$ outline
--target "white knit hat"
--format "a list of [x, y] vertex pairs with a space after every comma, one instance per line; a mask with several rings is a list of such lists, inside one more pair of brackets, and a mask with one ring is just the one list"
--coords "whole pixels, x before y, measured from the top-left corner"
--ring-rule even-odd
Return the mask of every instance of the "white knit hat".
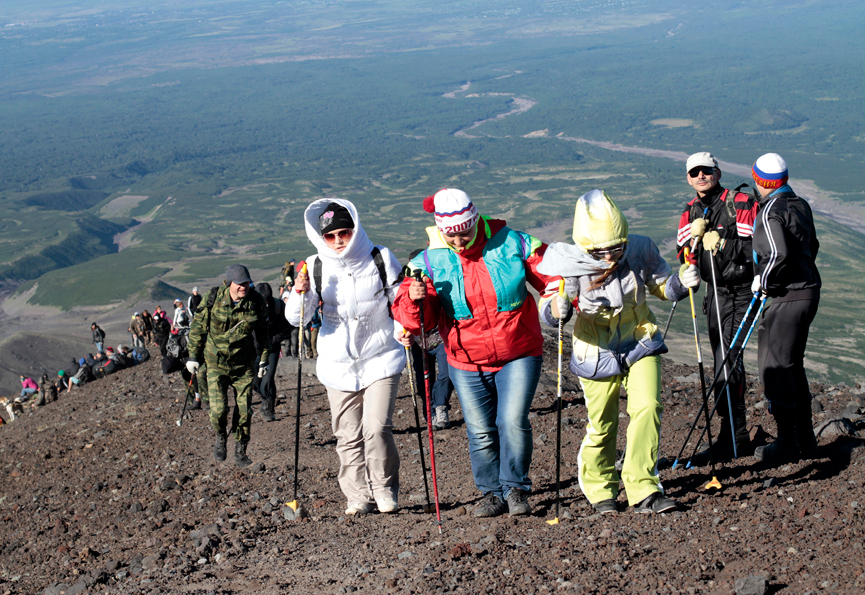
[[779, 155], [775, 153], [766, 153], [757, 160], [752, 168], [752, 176], [756, 183], [765, 188], [778, 188], [786, 184], [788, 177], [787, 165], [784, 159]]
[[436, 225], [442, 233], [450, 234], [466, 231], [476, 224], [480, 217], [476, 208], [467, 194], [460, 189], [445, 189], [441, 190], [431, 197], [427, 197], [424, 202], [424, 209], [428, 212], [434, 212]]

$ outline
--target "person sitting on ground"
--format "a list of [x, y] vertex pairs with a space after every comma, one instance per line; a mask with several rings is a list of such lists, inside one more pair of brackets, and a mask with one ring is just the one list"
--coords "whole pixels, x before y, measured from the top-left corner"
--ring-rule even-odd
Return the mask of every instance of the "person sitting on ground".
[[31, 402], [31, 407], [34, 408], [43, 406], [49, 402], [57, 401], [57, 389], [47, 373], [43, 373], [40, 379], [40, 384], [36, 399]]
[[19, 398], [25, 399], [29, 399], [31, 395], [32, 395], [38, 391], [38, 386], [33, 379], [22, 375], [20, 377], [20, 381], [22, 385], [22, 390]]
[[56, 389], [56, 395], [59, 396], [59, 394], [65, 390], [68, 392], [70, 389], [70, 383], [67, 374], [65, 370], [58, 370], [57, 377], [54, 381], [54, 385]]
[[[663, 300], [678, 301], [689, 297], [689, 288], [697, 289], [701, 280], [696, 265], [683, 264], [677, 275], [661, 256], [658, 247], [650, 238], [628, 233], [628, 224], [622, 212], [603, 190], [592, 190], [577, 199], [573, 229], [573, 243], [552, 243], [539, 267], [540, 272], [564, 277], [565, 296], [555, 294], [540, 300], [541, 318], [552, 327], [570, 318], [574, 299], [578, 302], [570, 369], [580, 379], [588, 412], [586, 434], [579, 452], [579, 485], [594, 509], [602, 514], [618, 513], [616, 501], [621, 479], [629, 502], [637, 513], [664, 513], [677, 508], [677, 502], [664, 496], [657, 468], [661, 414], [661, 354], [667, 352], [662, 333], [645, 299], [648, 292]], [[627, 412], [630, 417], [624, 463], [620, 475], [616, 470], [616, 447], [621, 386], [627, 389]]]
[[340, 466], [338, 481], [347, 501], [346, 515], [370, 514], [377, 506], [380, 513], [395, 513], [398, 508], [400, 459], [393, 435], [393, 416], [401, 372], [406, 362], [404, 350], [395, 338], [395, 331], [403, 332], [391, 317], [389, 307], [401, 268], [394, 255], [385, 247], [374, 245], [362, 228], [355, 204], [343, 199], [321, 199], [310, 204], [304, 214], [306, 234], [318, 253], [309, 257], [307, 274], [297, 274], [286, 310], [286, 318], [297, 329], [311, 320], [318, 304], [322, 303], [322, 324], [316, 374], [327, 391]]
[[540, 273], [537, 269], [547, 245], [531, 235], [510, 229], [503, 220], [481, 216], [466, 192], [449, 187], [424, 200], [424, 210], [434, 214], [435, 225], [427, 228], [429, 247], [409, 262], [412, 271], [421, 272], [423, 281], [406, 276], [394, 303], [394, 316], [411, 334], [420, 335], [420, 302], [424, 303], [424, 331], [438, 327], [446, 349], [450, 378], [456, 388], [467, 429], [472, 472], [483, 499], [473, 514], [478, 517], [495, 517], [508, 512], [511, 516], [532, 514], [528, 499], [532, 484], [529, 473], [532, 456], [532, 427], [528, 415], [540, 376], [543, 351], [543, 337], [533, 296], [527, 291], [527, 283], [540, 292], [556, 290], [558, 280]]

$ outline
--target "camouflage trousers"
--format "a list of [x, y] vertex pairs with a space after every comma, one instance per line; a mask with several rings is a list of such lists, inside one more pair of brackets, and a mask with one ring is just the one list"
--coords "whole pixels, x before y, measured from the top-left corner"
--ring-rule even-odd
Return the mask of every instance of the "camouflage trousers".
[[207, 383], [210, 408], [209, 414], [212, 428], [219, 434], [228, 434], [228, 387], [233, 386], [236, 392], [235, 406], [232, 413], [232, 419], [231, 430], [236, 441], [242, 443], [248, 443], [250, 439], [251, 421], [252, 416], [251, 407], [253, 381], [256, 377], [255, 368], [251, 366], [245, 369], [237, 370], [230, 374], [222, 371], [211, 365], [207, 374]]

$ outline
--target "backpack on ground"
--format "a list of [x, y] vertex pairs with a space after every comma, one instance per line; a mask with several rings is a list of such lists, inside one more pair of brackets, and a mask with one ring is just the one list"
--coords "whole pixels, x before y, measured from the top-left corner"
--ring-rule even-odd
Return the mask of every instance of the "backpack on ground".
[[188, 341], [188, 329], [181, 329], [181, 330], [171, 335], [166, 345], [167, 354], [178, 360], [188, 357], [187, 343]]

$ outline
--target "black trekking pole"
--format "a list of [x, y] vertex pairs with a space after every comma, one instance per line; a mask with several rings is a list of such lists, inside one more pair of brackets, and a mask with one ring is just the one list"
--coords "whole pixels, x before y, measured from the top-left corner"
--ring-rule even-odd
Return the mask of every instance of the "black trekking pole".
[[[429, 446], [431, 461], [431, 472], [432, 478], [437, 522], [439, 533], [442, 533], [439, 499], [437, 487], [437, 481], [433, 432], [432, 423], [431, 394], [429, 372], [429, 365], [426, 356], [427, 351], [424, 324], [424, 299], [418, 300], [420, 325], [421, 348], [424, 355], [422, 359], [426, 396], [426, 411], [429, 441]], [[416, 270], [414, 275], [416, 280], [423, 283], [420, 269]]]
[[[721, 364], [727, 366], [729, 358], [732, 353], [739, 336], [757, 299], [756, 293], [751, 301], [741, 322], [731, 342], [730, 349]], [[702, 403], [693, 423], [672, 466], [672, 470], [677, 467], [689, 440], [703, 412]], [[712, 386], [714, 388], [714, 380]]]
[[[563, 319], [566, 313], [559, 312], [560, 317], [558, 320], [558, 355], [557, 378], [557, 397], [556, 401], [557, 407], [556, 450], [556, 483], [555, 506], [555, 518], [546, 522], [551, 525], [559, 523], [560, 501], [560, 478], [561, 456], [561, 424], [562, 402], [562, 365], [563, 343]], [[565, 282], [562, 278], [559, 283], [559, 296], [565, 296], [564, 288]]]
[[[689, 297], [692, 316], [693, 326], [698, 363], [701, 387], [703, 410], [705, 414], [711, 467], [712, 473], [712, 478], [704, 487], [704, 489], [714, 488], [721, 489], [722, 487], [716, 476], [715, 463], [714, 459], [709, 415], [706, 389], [704, 368], [700, 344], [698, 326], [694, 301], [694, 295], [693, 288], [688, 287]], [[687, 246], [684, 252], [686, 261], [689, 254]]]
[[185, 415], [185, 413], [189, 399], [190, 393], [190, 389], [192, 385], [195, 375], [191, 375], [191, 376], [184, 400], [184, 404], [182, 412], [180, 418], [175, 422], [178, 427], [182, 426], [182, 420]]
[[[762, 312], [765, 303], [766, 297], [763, 297], [757, 312], [740, 349], [737, 358], [737, 366], [743, 365], [744, 350], [748, 342], [759, 317]], [[689, 458], [689, 462], [686, 464], [686, 468], [692, 468], [691, 461], [696, 451], [696, 447]], [[729, 378], [726, 378], [724, 383], [718, 392], [722, 392], [727, 387], [729, 382]], [[710, 415], [710, 420], [717, 406], [717, 401]], [[720, 377], [717, 377], [713, 383], [711, 388], [715, 388], [714, 387]], [[701, 432], [700, 436], [697, 441], [697, 445], [702, 439], [703, 433]]]
[[413, 365], [411, 354], [411, 349], [407, 346], [405, 346], [410, 387], [415, 417], [417, 438], [419, 447], [420, 459], [422, 470], [426, 499], [426, 505], [424, 508], [424, 512], [428, 513], [433, 511], [433, 507], [430, 501], [430, 496], [427, 478], [427, 474], [423, 452], [423, 446], [417, 401], [417, 392], [415, 387]]
[[[726, 359], [726, 352], [724, 344], [724, 334], [718, 298], [715, 261], [714, 258], [714, 253], [710, 251], [710, 259], [712, 271], [712, 276], [714, 296], [714, 302], [718, 323], [719, 342], [722, 356], [722, 360]], [[728, 368], [724, 364], [723, 369], [725, 379], [727, 406], [732, 438], [733, 452], [734, 459], [738, 459], [738, 453], [736, 441], [736, 431], [734, 418], [732, 408]], [[716, 396], [713, 411], [709, 417], [711, 418], [718, 405], [718, 400]], [[716, 394], [721, 394], [723, 390]], [[715, 372], [716, 377], [718, 372]], [[736, 366], [732, 368], [735, 370]]]
[[[298, 503], [297, 499], [298, 495], [299, 469], [299, 436], [300, 426], [302, 375], [302, 349], [298, 348], [297, 383], [297, 387], [295, 405], [295, 434], [294, 467], [293, 490], [293, 500], [285, 505], [293, 510], [296, 518], [308, 515], [303, 505]], [[300, 310], [300, 327], [302, 328], [304, 321], [305, 292], [300, 292], [301, 299]], [[299, 274], [306, 275], [307, 271], [307, 266], [305, 262]]]

